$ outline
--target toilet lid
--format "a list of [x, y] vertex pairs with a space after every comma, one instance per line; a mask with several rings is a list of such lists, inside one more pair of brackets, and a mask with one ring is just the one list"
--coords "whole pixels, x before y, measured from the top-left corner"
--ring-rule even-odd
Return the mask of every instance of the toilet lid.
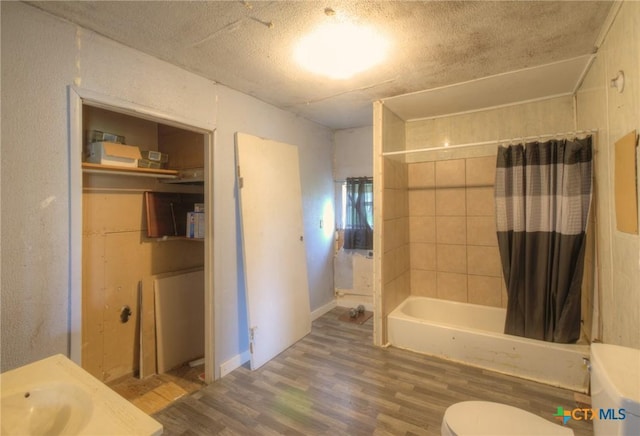
[[519, 435], [548, 435], [569, 436], [574, 434], [571, 429], [544, 419], [536, 415], [509, 405], [483, 401], [467, 401], [454, 404], [445, 411], [443, 421], [455, 436], [473, 435], [514, 436]]

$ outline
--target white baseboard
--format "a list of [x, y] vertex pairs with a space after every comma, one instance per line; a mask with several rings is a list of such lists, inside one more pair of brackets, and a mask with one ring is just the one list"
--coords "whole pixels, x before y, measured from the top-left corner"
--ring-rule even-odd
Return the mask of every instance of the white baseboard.
[[312, 321], [317, 319], [323, 315], [327, 313], [336, 307], [336, 301], [335, 299], [315, 310], [311, 312], [311, 319]]
[[220, 379], [226, 375], [242, 365], [250, 360], [250, 353], [248, 349], [242, 353], [237, 355], [226, 361], [220, 365]]
[[[239, 354], [224, 362], [220, 366], [220, 379], [226, 375], [250, 360], [250, 352], [251, 351], [247, 350], [240, 354]], [[337, 301], [333, 300], [310, 313], [312, 321], [318, 318], [331, 310], [336, 307], [336, 302]]]

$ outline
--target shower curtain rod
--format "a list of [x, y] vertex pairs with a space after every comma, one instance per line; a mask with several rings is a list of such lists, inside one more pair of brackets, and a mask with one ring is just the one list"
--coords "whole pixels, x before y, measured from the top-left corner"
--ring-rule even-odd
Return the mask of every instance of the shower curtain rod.
[[453, 149], [469, 147], [504, 143], [506, 142], [511, 143], [517, 141], [525, 142], [529, 140], [545, 138], [563, 137], [577, 135], [597, 133], [599, 129], [591, 129], [589, 130], [569, 131], [569, 132], [549, 134], [537, 135], [525, 137], [517, 137], [509, 139], [504, 139], [469, 143], [454, 145], [409, 150], [388, 152], [383, 152], [382, 156], [402, 155], [430, 151], [441, 151]]

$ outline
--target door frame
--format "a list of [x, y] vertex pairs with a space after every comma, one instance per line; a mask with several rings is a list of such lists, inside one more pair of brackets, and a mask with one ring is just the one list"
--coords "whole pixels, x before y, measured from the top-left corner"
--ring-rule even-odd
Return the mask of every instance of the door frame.
[[144, 106], [75, 86], [68, 86], [69, 125], [69, 246], [69, 313], [68, 326], [69, 338], [67, 355], [76, 363], [82, 366], [82, 233], [83, 225], [82, 202], [82, 158], [83, 140], [82, 107], [86, 105], [169, 125], [204, 134], [204, 190], [206, 210], [206, 230], [204, 244], [205, 319], [204, 323], [205, 353], [205, 382], [210, 383], [214, 380], [215, 344], [214, 284], [213, 259], [214, 248], [213, 229], [213, 174], [215, 131], [215, 124], [193, 120], [166, 113]]

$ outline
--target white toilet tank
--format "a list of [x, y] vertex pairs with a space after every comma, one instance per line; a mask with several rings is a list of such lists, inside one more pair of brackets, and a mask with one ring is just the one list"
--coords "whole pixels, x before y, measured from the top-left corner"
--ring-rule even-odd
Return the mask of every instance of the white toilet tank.
[[593, 419], [594, 432], [595, 436], [606, 435], [624, 435], [635, 436], [640, 435], [640, 350], [608, 344], [594, 343], [591, 346], [591, 386], [592, 408], [597, 416]]

